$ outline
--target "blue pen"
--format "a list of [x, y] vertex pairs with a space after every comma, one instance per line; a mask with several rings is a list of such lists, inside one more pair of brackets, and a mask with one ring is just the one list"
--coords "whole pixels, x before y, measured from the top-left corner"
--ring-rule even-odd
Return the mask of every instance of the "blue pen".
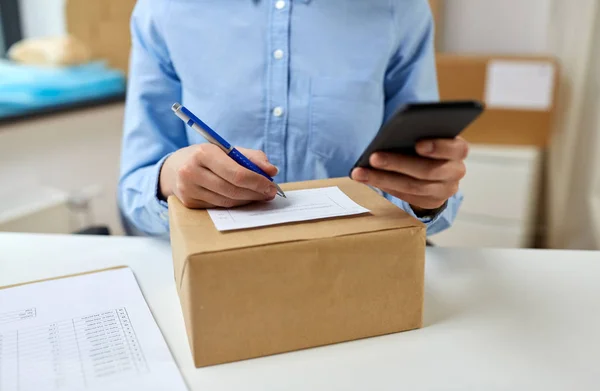
[[282, 197], [286, 198], [285, 194], [281, 188], [276, 184], [272, 178], [240, 152], [232, 146], [207, 125], [187, 109], [179, 103], [174, 103], [172, 109], [176, 115], [188, 125], [199, 133], [209, 142], [219, 147], [232, 159], [242, 166], [269, 179], [275, 186], [277, 190], [277, 194]]

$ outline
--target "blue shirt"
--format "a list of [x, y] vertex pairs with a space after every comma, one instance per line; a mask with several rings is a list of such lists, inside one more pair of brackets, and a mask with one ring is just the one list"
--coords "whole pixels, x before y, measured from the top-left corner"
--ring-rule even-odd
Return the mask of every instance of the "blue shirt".
[[[131, 20], [132, 46], [118, 201], [126, 221], [144, 234], [165, 235], [169, 230], [167, 204], [156, 197], [159, 173], [165, 158], [180, 148], [206, 141], [170, 112], [172, 103], [181, 102], [233, 145], [264, 151], [280, 172], [274, 179], [279, 183], [345, 176], [386, 119], [404, 102], [438, 100], [433, 39], [432, 15], [427, 0], [139, 0]], [[443, 212], [425, 221], [429, 235], [446, 229], [453, 221], [461, 200], [459, 192], [449, 200]], [[391, 201], [414, 216], [412, 209], [406, 202], [385, 194]]]

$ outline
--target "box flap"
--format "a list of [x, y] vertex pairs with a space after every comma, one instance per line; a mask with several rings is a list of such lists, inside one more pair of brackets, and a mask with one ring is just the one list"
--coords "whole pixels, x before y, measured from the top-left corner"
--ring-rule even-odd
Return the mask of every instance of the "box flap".
[[204, 210], [192, 210], [183, 206], [179, 200], [174, 197], [169, 197], [170, 220], [171, 230], [181, 235], [178, 242], [184, 245], [184, 256], [272, 244], [277, 243], [325, 238], [370, 232], [411, 227], [424, 227], [423, 224], [378, 194], [368, 186], [355, 182], [348, 178], [322, 180], [284, 184], [282, 188], [287, 191], [291, 190], [337, 186], [354, 201], [372, 212], [367, 215], [363, 215], [304, 222], [236, 231], [220, 232], [216, 229], [208, 213]]

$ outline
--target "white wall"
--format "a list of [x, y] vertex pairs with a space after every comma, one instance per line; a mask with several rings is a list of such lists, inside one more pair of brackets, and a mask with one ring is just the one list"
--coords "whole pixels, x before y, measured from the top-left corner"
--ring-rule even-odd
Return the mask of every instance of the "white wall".
[[444, 0], [444, 10], [441, 47], [445, 52], [468, 53], [518, 54], [548, 54], [549, 50], [548, 37], [549, 33], [552, 0]]
[[66, 29], [66, 25], [64, 13], [65, 0], [19, 0], [20, 9], [23, 34], [25, 38], [30, 38], [48, 36], [56, 36], [64, 34]]

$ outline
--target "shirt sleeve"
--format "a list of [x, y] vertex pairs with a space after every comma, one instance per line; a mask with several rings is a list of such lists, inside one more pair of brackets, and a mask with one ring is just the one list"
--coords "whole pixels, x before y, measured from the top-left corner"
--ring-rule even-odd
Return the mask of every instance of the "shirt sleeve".
[[[385, 78], [385, 93], [386, 99], [384, 121], [387, 121], [402, 104], [410, 102], [424, 102], [439, 101], [435, 58], [433, 17], [427, 0], [410, 1], [411, 9], [405, 10], [407, 2], [393, 2], [403, 4], [403, 10], [395, 10], [394, 15], [395, 33], [398, 38], [397, 48], [390, 61]], [[462, 194], [458, 192], [448, 200], [444, 209], [433, 218], [419, 219], [427, 225], [427, 234], [432, 235], [450, 227], [454, 221], [463, 198]], [[408, 203], [388, 194], [384, 196], [416, 218], [416, 215]]]
[[168, 234], [168, 212], [167, 203], [157, 197], [159, 174], [163, 163], [170, 154], [179, 149], [187, 146], [187, 138], [184, 125], [171, 111], [172, 104], [181, 100], [181, 83], [170, 60], [168, 51], [155, 16], [164, 12], [166, 1], [140, 0], [135, 6], [131, 21], [132, 45], [130, 59], [128, 87], [125, 110], [124, 131], [122, 143], [120, 176], [118, 192], [119, 204], [126, 226], [133, 226], [135, 232], [158, 236]]

